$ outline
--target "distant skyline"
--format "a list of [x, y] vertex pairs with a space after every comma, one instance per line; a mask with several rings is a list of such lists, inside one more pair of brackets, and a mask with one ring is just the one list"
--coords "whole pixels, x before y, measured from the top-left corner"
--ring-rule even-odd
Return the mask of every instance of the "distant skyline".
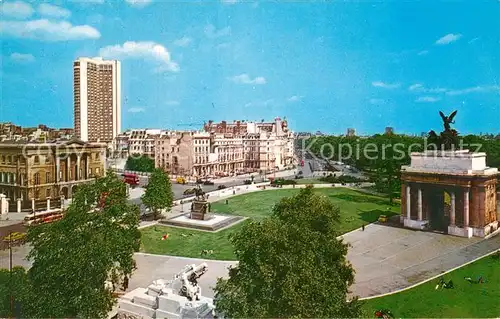
[[0, 2], [0, 37], [2, 44], [0, 75], [0, 121], [9, 121], [25, 126], [44, 124], [54, 127], [73, 127], [73, 61], [79, 57], [97, 57], [120, 60], [122, 67], [122, 128], [200, 129], [201, 125], [185, 126], [190, 123], [199, 124], [209, 120], [271, 120], [278, 116], [287, 118], [292, 130], [341, 134], [351, 127], [359, 134], [383, 133], [386, 126], [394, 127], [396, 133], [418, 134], [441, 129], [440, 109], [445, 113], [458, 110], [454, 127], [463, 135], [471, 133], [500, 133], [500, 33], [498, 29], [499, 1], [459, 2], [416, 1], [410, 2], [303, 2], [225, 1], [181, 2], [146, 0], [129, 0], [7, 1]]

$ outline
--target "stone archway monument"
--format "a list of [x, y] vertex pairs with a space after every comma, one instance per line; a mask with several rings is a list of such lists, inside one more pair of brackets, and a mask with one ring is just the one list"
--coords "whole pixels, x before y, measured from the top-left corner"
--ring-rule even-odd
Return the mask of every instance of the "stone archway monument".
[[428, 134], [433, 144], [441, 150], [429, 150], [419, 153], [411, 153], [411, 165], [401, 167], [402, 188], [401, 193], [402, 202], [401, 209], [401, 218], [405, 227], [417, 229], [429, 229], [463, 237], [485, 237], [498, 229], [496, 188], [498, 169], [486, 167], [486, 153], [474, 153], [467, 150], [455, 150], [458, 133], [449, 127], [456, 112], [447, 118], [440, 112], [445, 125], [445, 130], [439, 136], [432, 131]]

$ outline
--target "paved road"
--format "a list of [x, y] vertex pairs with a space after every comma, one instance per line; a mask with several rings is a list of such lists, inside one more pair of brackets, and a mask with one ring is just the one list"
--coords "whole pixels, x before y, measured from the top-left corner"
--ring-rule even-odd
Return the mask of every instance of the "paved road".
[[[214, 180], [214, 185], [202, 185], [202, 189], [206, 192], [216, 191], [219, 185], [224, 185], [228, 188], [235, 186], [242, 186], [245, 180], [250, 179], [250, 174], [246, 174], [234, 177], [227, 177]], [[141, 211], [145, 212], [145, 208], [142, 205], [140, 198], [144, 192], [144, 187], [147, 183], [147, 178], [141, 176], [140, 181], [140, 186], [130, 190], [130, 202], [135, 204], [141, 207]], [[188, 184], [184, 185], [173, 182], [172, 185], [172, 189], [175, 199], [181, 199], [185, 197], [183, 194], [186, 189], [191, 189], [197, 186], [194, 184]], [[271, 177], [293, 179], [299, 169], [291, 170], [278, 172], [275, 174], [268, 174], [267, 178]], [[256, 183], [263, 181], [265, 179], [257, 174], [252, 174]]]

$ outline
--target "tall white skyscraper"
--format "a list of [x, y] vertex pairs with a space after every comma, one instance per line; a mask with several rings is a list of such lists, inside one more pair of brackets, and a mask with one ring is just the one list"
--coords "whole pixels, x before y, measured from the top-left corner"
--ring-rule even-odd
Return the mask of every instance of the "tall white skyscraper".
[[84, 141], [95, 142], [99, 141], [109, 143], [121, 132], [121, 69], [120, 62], [115, 60], [104, 60], [101, 58], [78, 58], [74, 63], [74, 123], [75, 133], [78, 138]]

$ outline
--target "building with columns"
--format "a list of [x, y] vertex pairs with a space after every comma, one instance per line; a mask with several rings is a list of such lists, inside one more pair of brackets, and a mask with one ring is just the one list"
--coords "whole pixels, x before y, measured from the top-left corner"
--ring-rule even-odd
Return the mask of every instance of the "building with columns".
[[499, 228], [496, 185], [497, 181], [498, 169], [486, 167], [486, 153], [472, 153], [467, 150], [459, 151], [428, 151], [421, 153], [411, 153], [411, 165], [402, 167], [401, 175], [402, 183], [401, 195], [402, 199], [402, 216], [404, 227], [441, 231], [453, 235], [464, 237], [483, 237], [487, 236]]
[[23, 200], [55, 198], [62, 196], [70, 199], [78, 184], [90, 182], [95, 178], [105, 174], [106, 144], [98, 143], [86, 143], [79, 140], [72, 140], [63, 142], [53, 143], [0, 142], [0, 191], [13, 201], [19, 198]]

